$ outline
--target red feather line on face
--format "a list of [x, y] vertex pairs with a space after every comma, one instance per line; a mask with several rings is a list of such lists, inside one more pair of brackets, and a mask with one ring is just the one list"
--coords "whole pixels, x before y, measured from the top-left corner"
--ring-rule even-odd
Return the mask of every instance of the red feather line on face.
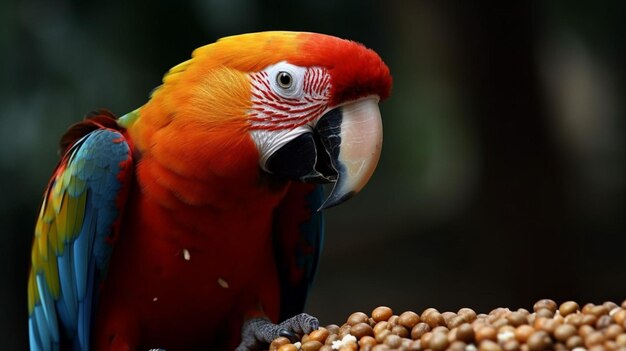
[[330, 76], [326, 70], [318, 67], [313, 67], [306, 70], [303, 79], [303, 96], [299, 98], [286, 98], [279, 95], [272, 90], [267, 72], [263, 71], [251, 74], [252, 92], [252, 106], [249, 113], [252, 130], [270, 130], [291, 129], [311, 122], [320, 117], [327, 108], [330, 94]]

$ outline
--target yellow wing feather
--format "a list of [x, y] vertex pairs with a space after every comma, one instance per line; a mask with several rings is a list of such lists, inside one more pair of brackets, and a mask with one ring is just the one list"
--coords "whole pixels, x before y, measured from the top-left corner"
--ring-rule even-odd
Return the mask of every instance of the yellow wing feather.
[[51, 189], [44, 198], [35, 230], [35, 240], [31, 256], [32, 269], [29, 277], [28, 290], [28, 298], [29, 314], [33, 311], [35, 305], [40, 303], [40, 298], [36, 282], [36, 274], [42, 274], [54, 299], [59, 298], [60, 286], [57, 257], [63, 254], [66, 244], [72, 241], [78, 236], [84, 220], [86, 200], [85, 182], [72, 175], [72, 166], [57, 173]]

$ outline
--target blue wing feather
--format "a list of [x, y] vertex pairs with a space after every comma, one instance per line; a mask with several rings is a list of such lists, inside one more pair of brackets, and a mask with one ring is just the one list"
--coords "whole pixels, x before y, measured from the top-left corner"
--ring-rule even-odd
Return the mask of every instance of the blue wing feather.
[[97, 298], [95, 286], [104, 275], [112, 249], [107, 237], [111, 236], [121, 211], [118, 206], [126, 200], [120, 197], [127, 193], [120, 191], [130, 182], [132, 162], [131, 150], [115, 120], [109, 115], [100, 115], [85, 121], [69, 130], [62, 142], [67, 148], [44, 197], [33, 246], [31, 274], [29, 281], [29, 338], [31, 350], [45, 351], [62, 349], [89, 350], [92, 309]]
[[283, 201], [276, 210], [274, 220], [274, 244], [277, 267], [279, 274], [281, 296], [280, 301], [280, 320], [284, 320], [302, 312], [316, 272], [323, 244], [324, 230], [324, 219], [323, 214], [319, 209], [324, 200], [324, 193], [321, 185], [317, 185], [298, 183], [292, 183]]

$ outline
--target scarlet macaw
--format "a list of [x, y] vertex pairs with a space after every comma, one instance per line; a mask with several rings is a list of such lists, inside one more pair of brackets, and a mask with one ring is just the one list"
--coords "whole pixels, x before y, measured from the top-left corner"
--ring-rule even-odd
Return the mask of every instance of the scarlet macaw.
[[[173, 350], [227, 349], [252, 350], [280, 335], [308, 332], [319, 327], [316, 318], [301, 313], [317, 265], [323, 237], [323, 218], [320, 210], [342, 203], [363, 188], [377, 164], [383, 138], [378, 102], [390, 95], [391, 79], [388, 68], [376, 53], [357, 43], [315, 33], [267, 32], [228, 37], [195, 50], [191, 59], [172, 68], [146, 104], [118, 119], [107, 111], [98, 111], [70, 128], [61, 141], [62, 157], [45, 192], [35, 231], [28, 288], [30, 350], [144, 350], [157, 347]], [[335, 182], [334, 188], [325, 201], [320, 184]]]

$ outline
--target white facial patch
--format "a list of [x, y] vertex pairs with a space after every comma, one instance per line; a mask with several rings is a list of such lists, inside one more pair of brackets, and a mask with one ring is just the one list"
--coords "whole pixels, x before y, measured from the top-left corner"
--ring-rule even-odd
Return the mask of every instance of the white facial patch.
[[317, 67], [306, 68], [294, 65], [284, 61], [270, 66], [259, 72], [249, 74], [252, 88], [252, 106], [248, 114], [251, 127], [251, 135], [256, 144], [260, 154], [260, 165], [265, 171], [265, 164], [271, 155], [286, 144], [306, 132], [310, 132], [321, 116], [329, 109], [328, 104], [330, 93], [330, 76], [325, 68]]

